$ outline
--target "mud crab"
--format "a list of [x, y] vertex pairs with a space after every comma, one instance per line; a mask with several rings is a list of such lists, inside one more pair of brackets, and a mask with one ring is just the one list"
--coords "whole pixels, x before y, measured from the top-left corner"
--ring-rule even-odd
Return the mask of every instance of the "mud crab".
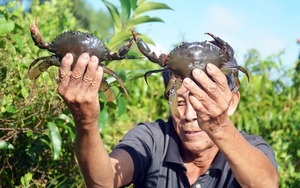
[[[60, 66], [60, 62], [64, 56], [68, 53], [72, 53], [74, 58], [74, 62], [76, 62], [80, 55], [85, 52], [89, 53], [91, 56], [94, 55], [98, 57], [99, 61], [99, 66], [101, 66], [106, 74], [113, 76], [118, 82], [124, 91], [127, 97], [128, 94], [123, 82], [119, 76], [112, 70], [100, 63], [106, 60], [121, 60], [125, 58], [125, 55], [129, 50], [133, 42], [133, 38], [123, 46], [121, 47], [119, 51], [114, 53], [107, 48], [102, 41], [90, 33], [86, 33], [78, 31], [68, 31], [63, 33], [59, 35], [52, 41], [48, 43], [44, 42], [39, 29], [36, 20], [30, 27], [31, 36], [36, 46], [54, 53], [56, 55], [40, 57], [34, 60], [30, 65], [28, 69], [28, 77], [33, 80], [35, 80], [39, 77], [41, 73], [45, 71], [51, 66]], [[109, 86], [104, 77], [100, 87], [100, 91], [104, 92], [104, 94], [109, 101], [114, 100], [114, 96], [109, 88]], [[39, 61], [43, 61], [36, 66], [35, 66]], [[75, 67], [73, 63], [72, 68]]]
[[211, 41], [195, 42], [187, 43], [189, 42], [184, 42], [180, 45], [172, 50], [169, 54], [162, 54], [158, 56], [155, 54], [141, 38], [139, 38], [136, 32], [132, 30], [133, 37], [141, 53], [151, 61], [160, 65], [164, 69], [157, 70], [153, 70], [146, 72], [144, 76], [147, 83], [147, 77], [153, 73], [167, 71], [167, 70], [171, 71], [171, 78], [167, 85], [165, 92], [165, 97], [169, 100], [170, 108], [171, 113], [176, 116], [181, 117], [177, 109], [177, 94], [176, 92], [180, 87], [184, 78], [188, 77], [192, 78], [192, 70], [195, 68], [199, 68], [206, 72], [206, 68], [207, 63], [211, 63], [219, 67], [222, 72], [226, 75], [227, 79], [233, 79], [234, 83], [230, 85], [231, 91], [236, 92], [240, 86], [240, 82], [238, 78], [238, 72], [240, 71], [246, 74], [249, 82], [249, 75], [247, 70], [241, 66], [238, 66], [235, 58], [234, 57], [234, 52], [231, 46], [220, 38], [215, 36], [210, 33], [204, 33], [210, 36], [215, 40]]

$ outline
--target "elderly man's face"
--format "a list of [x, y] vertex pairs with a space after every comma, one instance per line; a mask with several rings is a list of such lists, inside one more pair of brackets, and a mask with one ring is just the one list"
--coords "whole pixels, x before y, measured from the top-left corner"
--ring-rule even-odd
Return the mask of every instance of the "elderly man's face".
[[178, 96], [178, 105], [177, 107], [181, 117], [177, 117], [172, 115], [173, 122], [175, 127], [174, 127], [182, 143], [182, 146], [186, 149], [192, 152], [199, 152], [211, 147], [215, 146], [214, 144], [205, 132], [201, 130], [198, 124], [196, 112], [190, 103], [188, 98], [189, 96], [189, 91], [183, 86], [182, 86], [177, 90]]

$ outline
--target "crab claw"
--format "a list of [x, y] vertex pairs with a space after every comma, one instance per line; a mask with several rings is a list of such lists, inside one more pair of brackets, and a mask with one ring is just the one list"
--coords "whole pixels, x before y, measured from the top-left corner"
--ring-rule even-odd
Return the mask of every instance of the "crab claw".
[[132, 32], [133, 38], [136, 42], [138, 39], [137, 33], [132, 29]]
[[104, 93], [104, 95], [109, 102], [113, 102], [115, 99], [114, 93], [113, 93], [108, 84], [105, 77], [104, 76], [100, 85], [100, 91]]
[[[120, 85], [124, 92], [126, 96], [127, 97], [128, 97], [128, 93], [122, 80], [119, 76], [118, 74], [117, 74], [113, 71], [107, 67], [105, 66], [101, 66], [103, 69], [104, 73], [105, 73], [114, 77]], [[108, 84], [107, 87], [108, 89]]]
[[33, 42], [34, 40], [35, 45], [39, 47], [39, 48], [46, 49], [48, 48], [48, 44], [47, 43], [43, 41], [40, 31], [38, 27], [38, 24], [36, 20], [35, 20], [31, 26], [30, 27], [30, 31]]
[[210, 36], [215, 40], [213, 41], [209, 41], [212, 43], [220, 48], [220, 49], [224, 50], [224, 51], [227, 55], [227, 59], [231, 59], [234, 55], [234, 51], [232, 47], [226, 42], [220, 38], [215, 36], [215, 35], [212, 34], [207, 32], [208, 33], [204, 33]]
[[163, 72], [169, 70], [166, 68], [162, 69], [156, 70], [147, 71], [144, 75], [144, 77], [146, 84], [148, 84], [147, 77], [154, 73]]
[[[49, 67], [54, 65], [55, 66], [59, 66], [60, 64], [60, 59], [55, 56], [46, 56], [35, 59], [30, 65], [29, 65], [27, 74], [28, 78], [32, 80], [36, 80], [40, 75], [41, 73], [46, 71]], [[40, 63], [36, 66], [34, 66], [38, 63]], [[42, 61], [41, 63], [38, 62]]]
[[159, 64], [162, 67], [166, 66], [165, 65], [165, 61], [168, 55], [162, 54], [158, 56], [156, 54], [153, 50], [151, 50], [149, 46], [139, 37], [138, 37], [137, 33], [133, 30], [132, 31], [133, 38], [135, 42], [136, 43], [139, 50], [146, 58], [152, 62]]
[[165, 94], [166, 96], [167, 94], [169, 98], [168, 100], [171, 114], [176, 117], [179, 118], [180, 118], [180, 114], [178, 110], [178, 96], [176, 91], [180, 88], [182, 84], [182, 80], [178, 80], [174, 79], [172, 83], [169, 82], [172, 86], [167, 85], [169, 86], [167, 87], [171, 87], [168, 92], [166, 89]]
[[300, 38], [297, 39], [297, 44], [300, 44]]

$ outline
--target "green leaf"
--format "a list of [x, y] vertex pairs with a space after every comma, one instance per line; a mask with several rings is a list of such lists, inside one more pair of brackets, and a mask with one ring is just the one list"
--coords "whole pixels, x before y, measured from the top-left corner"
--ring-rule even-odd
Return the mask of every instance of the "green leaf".
[[49, 134], [50, 132], [49, 136], [52, 142], [52, 149], [53, 155], [53, 159], [56, 160], [58, 159], [61, 152], [61, 148], [62, 142], [60, 133], [58, 128], [55, 123], [51, 122], [48, 122], [47, 125], [49, 129]]
[[105, 126], [106, 123], [109, 115], [108, 114], [107, 106], [101, 105], [103, 106], [100, 112], [100, 114], [98, 120], [98, 127], [100, 132], [102, 131]]
[[130, 20], [127, 24], [127, 29], [132, 28], [137, 25], [149, 22], [164, 22], [163, 20], [157, 17], [141, 16], [142, 17], [137, 17]]
[[4, 141], [0, 141], [0, 150], [14, 150], [15, 149], [13, 145], [8, 142]]
[[137, 33], [138, 35], [143, 41], [144, 42], [148, 44], [150, 44], [155, 45], [154, 41], [148, 37], [148, 36], [143, 34]]
[[[59, 119], [65, 120], [65, 123], [67, 123], [67, 125], [61, 123], [57, 125], [60, 125], [58, 126], [68, 131], [69, 134], [73, 143], [75, 140], [76, 135], [75, 134], [74, 130], [71, 128], [74, 127], [75, 127], [75, 123], [74, 122], [71, 118], [64, 114], [60, 114], [59, 117]], [[72, 127], [68, 126], [71, 125]]]
[[125, 41], [130, 39], [131, 37], [132, 39], [132, 35], [131, 31], [125, 31], [127, 32], [123, 32], [116, 35], [112, 37], [108, 44], [107, 45], [108, 48], [112, 49], [120, 45], [121, 44]]
[[75, 126], [75, 124], [72, 118], [71, 118], [65, 114], [60, 114], [59, 117], [60, 119], [64, 120], [68, 123], [70, 123], [74, 128]]
[[134, 12], [135, 16], [139, 15], [140, 14], [144, 13], [148, 11], [151, 11], [161, 9], [168, 9], [172, 10], [172, 8], [171, 8], [167, 5], [163, 3], [151, 2], [146, 2], [146, 1], [142, 3], [139, 3], [137, 7]]
[[5, 35], [10, 33], [14, 30], [15, 24], [12, 20], [6, 20], [6, 19], [2, 17], [1, 19], [0, 17], [0, 36]]
[[120, 0], [122, 11], [122, 16], [125, 21], [127, 21], [130, 17], [131, 10], [130, 3], [128, 0]]
[[122, 25], [120, 16], [117, 8], [111, 3], [105, 0], [102, 0], [102, 1], [108, 9], [112, 17], [114, 24], [115, 33], [119, 33], [122, 29]]
[[32, 182], [32, 177], [34, 176], [30, 173], [27, 173], [23, 176], [22, 176], [20, 180], [21, 180], [21, 184], [25, 187], [28, 187], [30, 183], [31, 180]]
[[29, 97], [28, 88], [22, 87], [21, 92], [22, 95], [24, 99], [27, 99], [28, 95]]
[[118, 107], [118, 117], [119, 117], [126, 112], [126, 99], [124, 97], [120, 96], [120, 98], [119, 96], [117, 101]]
[[127, 79], [128, 81], [140, 78], [143, 78], [145, 73], [149, 70], [146, 69], [140, 69], [136, 70], [130, 71], [127, 73]]
[[[135, 10], [137, 6], [137, 1], [139, 0], [129, 0], [131, 8], [134, 10]], [[123, 0], [121, 0], [121, 1], [122, 1]]]
[[15, 40], [17, 47], [22, 54], [23, 50], [23, 40], [21, 36], [17, 34], [13, 35], [13, 37], [14, 41]]
[[10, 113], [14, 113], [16, 111], [14, 106], [6, 106], [6, 112]]
[[[119, 46], [126, 41], [130, 39], [131, 39], [132, 35], [132, 32], [130, 31], [126, 31], [114, 36], [114, 38], [113, 36], [109, 42], [108, 42], [106, 46], [111, 49], [116, 48], [118, 46]], [[151, 40], [148, 36], [144, 35], [138, 33], [138, 36], [143, 39], [143, 41], [149, 44], [155, 45], [152, 39]]]

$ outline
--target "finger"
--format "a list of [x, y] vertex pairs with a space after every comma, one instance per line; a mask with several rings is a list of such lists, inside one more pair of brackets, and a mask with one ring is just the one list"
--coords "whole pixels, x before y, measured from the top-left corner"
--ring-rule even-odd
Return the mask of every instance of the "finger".
[[[202, 115], [204, 115], [208, 113], [211, 115], [214, 115], [220, 113], [221, 109], [219, 106], [219, 105], [223, 105], [224, 101], [223, 101], [219, 99], [217, 101], [213, 98], [210, 97], [206, 91], [202, 89], [194, 82], [189, 78], [185, 78], [184, 81], [184, 85], [190, 92], [190, 96], [189, 98], [192, 105], [195, 110], [200, 113], [207, 112]], [[216, 102], [218, 101], [222, 101], [220, 103]], [[222, 98], [222, 96], [219, 97]]]
[[[207, 71], [209, 75], [213, 77], [215, 85], [213, 86], [217, 86], [216, 91], [216, 93], [219, 93], [219, 97], [218, 95], [213, 95], [214, 99], [221, 105], [227, 106], [231, 100], [233, 95], [229, 87], [228, 82], [226, 77], [219, 68], [212, 64], [208, 64], [207, 67]], [[211, 91], [213, 90], [213, 87], [210, 87]]]
[[60, 95], [63, 95], [65, 92], [68, 85], [68, 84], [70, 77], [71, 66], [73, 62], [73, 57], [71, 53], [67, 53], [63, 58], [61, 62], [61, 64], [59, 68], [59, 80], [58, 91]]
[[231, 93], [227, 83], [227, 79], [225, 75], [221, 72], [219, 68], [212, 64], [208, 64], [207, 66], [208, 72], [213, 79], [215, 81], [213, 81], [200, 69], [194, 69], [193, 71], [193, 75], [195, 79], [202, 87], [205, 91], [208, 96], [214, 101], [220, 105], [226, 105], [231, 99], [232, 94]]
[[78, 60], [75, 65], [71, 75], [70, 82], [70, 88], [77, 88], [81, 86], [84, 73], [85, 73], [87, 66], [88, 63], [90, 58], [88, 54], [87, 53], [83, 53], [78, 59]]
[[230, 91], [227, 80], [226, 76], [222, 73], [220, 69], [214, 65], [209, 63], [208, 65], [207, 63], [207, 69], [206, 69], [208, 73], [213, 79], [218, 86], [222, 91], [226, 91], [226, 92]]
[[195, 80], [197, 82], [201, 85], [201, 88], [207, 93], [203, 94], [202, 92], [202, 97], [207, 97], [207, 95], [211, 98], [215, 100], [219, 100], [217, 99], [220, 98], [220, 91], [217, 84], [209, 78], [207, 74], [205, 74], [205, 72], [200, 69], [194, 69], [192, 73]]
[[94, 93], [98, 92], [102, 81], [103, 75], [103, 68], [100, 66], [98, 66], [98, 68], [96, 70], [93, 82], [91, 84], [90, 88], [90, 92], [94, 92]]
[[194, 79], [201, 85], [204, 90], [210, 92], [208, 93], [214, 92], [218, 89], [216, 83], [209, 78], [207, 74], [205, 74], [205, 72], [200, 69], [196, 68], [198, 69], [194, 69], [192, 72]]
[[211, 117], [209, 112], [203, 105], [195, 96], [191, 95], [189, 96], [189, 100], [191, 104], [195, 110], [197, 114], [197, 117], [198, 121], [203, 122], [208, 121], [210, 118]]
[[207, 93], [201, 88], [192, 80], [189, 78], [185, 78], [183, 82], [185, 86], [192, 96], [196, 97], [198, 101], [202, 102], [200, 103], [204, 103], [210, 101], [211, 101], [211, 100]]
[[90, 59], [89, 63], [88, 63], [86, 72], [83, 77], [82, 86], [84, 88], [89, 88], [94, 79], [94, 75], [95, 76], [98, 65], [98, 58], [96, 56], [92, 56]]

